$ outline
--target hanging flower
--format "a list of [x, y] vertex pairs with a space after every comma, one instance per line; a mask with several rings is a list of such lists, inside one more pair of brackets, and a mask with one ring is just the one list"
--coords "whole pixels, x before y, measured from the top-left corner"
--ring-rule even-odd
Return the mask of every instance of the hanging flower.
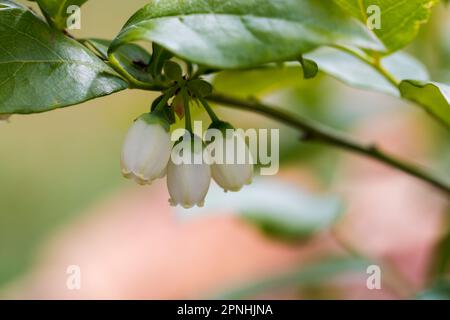
[[208, 145], [208, 150], [215, 152], [214, 156], [211, 155], [212, 162], [211, 166], [212, 176], [216, 183], [223, 188], [225, 192], [230, 191], [236, 192], [241, 190], [244, 185], [248, 185], [252, 183], [253, 175], [253, 158], [243, 136], [238, 133], [229, 123], [219, 121], [214, 123], [210, 126], [209, 130], [217, 130], [214, 141]]
[[0, 114], [0, 123], [5, 122], [9, 122], [9, 118], [12, 116], [9, 114]]
[[125, 177], [132, 179], [141, 184], [150, 184], [154, 180], [163, 177], [166, 172], [166, 168], [170, 157], [171, 147], [171, 142], [169, 132], [169, 124], [163, 117], [156, 113], [148, 113], [139, 117], [130, 128], [126, 136], [123, 148], [121, 160], [122, 166], [122, 172]]
[[171, 158], [168, 165], [167, 174], [167, 184], [169, 193], [171, 197], [169, 201], [172, 206], [180, 205], [185, 208], [190, 208], [196, 205], [200, 207], [204, 206], [204, 201], [210, 185], [211, 177], [211, 172], [210, 167], [204, 159], [203, 148], [203, 142], [199, 137], [188, 133], [184, 135], [180, 141], [174, 147]]

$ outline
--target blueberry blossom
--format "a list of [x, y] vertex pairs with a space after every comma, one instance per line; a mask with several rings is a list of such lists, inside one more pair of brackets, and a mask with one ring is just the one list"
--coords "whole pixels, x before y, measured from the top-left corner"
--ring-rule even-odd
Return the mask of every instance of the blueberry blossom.
[[253, 158], [243, 136], [228, 123], [221, 121], [215, 121], [209, 128], [206, 134], [206, 140], [211, 141], [212, 136], [214, 139], [208, 146], [211, 162], [211, 167], [212, 177], [219, 186], [223, 188], [225, 192], [230, 191], [237, 192], [245, 185], [251, 184], [253, 177]]
[[202, 207], [210, 185], [211, 177], [211, 170], [209, 164], [204, 160], [203, 143], [199, 137], [187, 132], [174, 146], [167, 170], [167, 184], [170, 197], [169, 201], [172, 206], [180, 205], [185, 208], [190, 208], [196, 205]]

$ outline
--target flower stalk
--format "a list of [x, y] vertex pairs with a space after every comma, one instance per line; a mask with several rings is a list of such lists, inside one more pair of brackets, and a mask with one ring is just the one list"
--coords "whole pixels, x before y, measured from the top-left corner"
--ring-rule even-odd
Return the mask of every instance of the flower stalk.
[[192, 128], [192, 124], [191, 113], [189, 102], [189, 96], [186, 87], [183, 87], [181, 92], [183, 99], [184, 103], [185, 115], [185, 127], [187, 131], [191, 133], [193, 132]]
[[208, 103], [203, 97], [199, 96], [198, 99], [203, 106], [205, 110], [208, 114], [208, 115], [213, 123], [215, 122], [219, 122], [220, 120], [219, 118], [212, 109], [210, 105]]

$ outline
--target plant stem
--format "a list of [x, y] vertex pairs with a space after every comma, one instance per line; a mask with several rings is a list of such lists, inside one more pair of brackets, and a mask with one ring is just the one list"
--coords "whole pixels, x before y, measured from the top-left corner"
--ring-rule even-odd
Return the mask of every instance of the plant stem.
[[202, 97], [198, 97], [199, 100], [208, 114], [212, 122], [216, 122], [220, 121], [220, 120], [206, 100]]
[[372, 60], [369, 59], [368, 62], [371, 65], [393, 85], [398, 88], [400, 84], [400, 81], [393, 76], [387, 69], [385, 69], [381, 62], [381, 58], [378, 53], [374, 53], [374, 56]]
[[368, 18], [365, 7], [363, 0], [358, 0], [358, 4], [361, 14], [362, 17], [365, 23], [367, 23]]
[[394, 86], [398, 88], [400, 81], [393, 76], [389, 71], [385, 69], [381, 63], [381, 60], [379, 56], [371, 57], [362, 52], [359, 52], [351, 48], [350, 48], [343, 46], [336, 46], [338, 45], [334, 46], [334, 47], [340, 50], [348, 53], [352, 55], [371, 66], [373, 68], [377, 71], [388, 81]]
[[153, 83], [149, 83], [137, 80], [130, 74], [125, 70], [117, 59], [112, 53], [108, 57], [109, 62], [112, 67], [123, 77], [127, 80], [130, 85], [130, 89], [136, 88], [141, 89], [153, 91], [161, 91], [165, 89], [166, 89], [166, 87], [162, 85]]
[[178, 86], [175, 86], [170, 88], [165, 91], [163, 97], [156, 107], [155, 110], [156, 111], [162, 111], [163, 108], [165, 108], [169, 100], [179, 88]]
[[333, 146], [360, 154], [367, 157], [377, 160], [383, 163], [406, 173], [428, 183], [433, 186], [442, 191], [448, 196], [450, 196], [450, 184], [431, 174], [419, 166], [398, 158], [383, 151], [373, 144], [363, 144], [340, 132], [309, 119], [303, 118], [293, 113], [281, 109], [277, 107], [264, 104], [255, 100], [243, 100], [216, 93], [209, 97], [208, 100], [222, 105], [255, 112], [259, 113], [286, 124], [303, 132], [303, 141], [322, 143]]
[[185, 115], [185, 129], [190, 133], [194, 132], [193, 131], [192, 128], [192, 124], [190, 108], [189, 101], [189, 96], [186, 87], [183, 87], [181, 92], [183, 99], [184, 103]]

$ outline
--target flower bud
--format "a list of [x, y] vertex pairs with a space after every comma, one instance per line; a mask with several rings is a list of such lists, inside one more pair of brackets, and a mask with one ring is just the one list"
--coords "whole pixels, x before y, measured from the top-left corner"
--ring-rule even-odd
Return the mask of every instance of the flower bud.
[[[203, 158], [203, 142], [197, 135], [192, 138], [190, 134], [186, 134], [179, 143], [174, 146], [174, 150], [167, 169], [167, 184], [170, 197], [169, 201], [172, 206], [180, 205], [187, 209], [196, 205], [200, 207], [204, 206], [204, 201], [210, 185], [211, 177], [211, 172], [210, 167]], [[184, 159], [182, 161], [173, 161], [176, 157]], [[178, 151], [184, 154], [180, 155], [173, 154]], [[197, 161], [198, 158], [202, 161]]]
[[169, 125], [167, 121], [158, 114], [152, 113], [140, 116], [134, 123], [129, 130], [126, 136], [123, 148], [121, 160], [122, 166], [122, 172], [125, 177], [132, 179], [141, 184], [150, 184], [154, 180], [163, 177], [165, 174], [168, 161], [169, 161], [171, 149], [171, 142], [169, 132]]
[[220, 130], [221, 134], [215, 137], [215, 140], [208, 147], [209, 150], [215, 150], [214, 153], [221, 156], [213, 160], [211, 167], [212, 177], [219, 186], [223, 188], [225, 192], [230, 191], [237, 192], [245, 185], [252, 184], [253, 174], [253, 158], [243, 136], [234, 130], [230, 124], [222, 122], [212, 124], [209, 130], [214, 129]]
[[179, 95], [176, 95], [172, 102], [172, 108], [177, 115], [178, 115], [179, 119], [183, 119], [185, 111], [184, 102], [184, 100], [182, 94], [177, 94]]

